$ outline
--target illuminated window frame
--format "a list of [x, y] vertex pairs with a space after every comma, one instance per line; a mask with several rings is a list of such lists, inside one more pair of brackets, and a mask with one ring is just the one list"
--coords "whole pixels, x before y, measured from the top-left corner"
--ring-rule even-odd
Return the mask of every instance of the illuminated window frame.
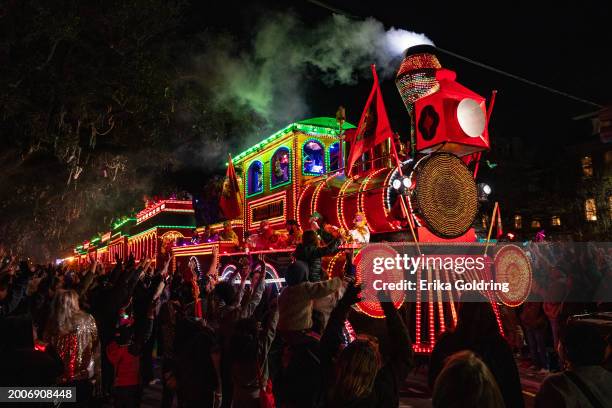
[[582, 175], [586, 178], [590, 178], [593, 177], [593, 168], [592, 157], [590, 156], [585, 156], [581, 158]]
[[[327, 154], [329, 158], [328, 163], [329, 161], [328, 170], [329, 168], [328, 172], [337, 171], [340, 169], [341, 159], [342, 154], [341, 143], [340, 141], [338, 141], [331, 143], [331, 144], [327, 150], [328, 150]], [[338, 147], [338, 166], [335, 170], [331, 168], [331, 163], [332, 157], [331, 152], [332, 148], [337, 145]]]
[[609, 150], [605, 152], [604, 157], [604, 161], [606, 165], [607, 166], [608, 166], [612, 165], [612, 150]]
[[552, 216], [551, 219], [551, 225], [554, 226], [561, 226], [561, 220], [559, 216]]
[[486, 230], [488, 228], [489, 222], [489, 216], [485, 214], [483, 214], [481, 218], [481, 222], [482, 228]]
[[[265, 191], [265, 171], [263, 162], [257, 159], [250, 162], [247, 168], [245, 177], [246, 185], [246, 197], [249, 198], [261, 194]], [[250, 192], [250, 178], [251, 168], [255, 163], [259, 163], [261, 167], [262, 175], [261, 174], [262, 180], [262, 186], [261, 190], [253, 193]]]
[[595, 198], [587, 198], [585, 201], [584, 207], [585, 211], [585, 217], [586, 221], [597, 221], [597, 207], [596, 203]]
[[[305, 141], [302, 145], [301, 150], [301, 170], [303, 175], [310, 176], [320, 176], [326, 174], [327, 170], [329, 167], [329, 161], [327, 149], [326, 144], [322, 140], [318, 138], [311, 137]], [[304, 151], [306, 144], [313, 141], [316, 142], [322, 147], [324, 168], [323, 167], [323, 172], [319, 173], [314, 173], [304, 171], [304, 155], [305, 157]]]
[[[292, 182], [293, 165], [292, 158], [292, 153], [291, 149], [287, 146], [283, 145], [284, 146], [280, 146], [275, 150], [270, 159], [270, 179], [269, 177], [270, 183], [270, 191], [287, 185]], [[276, 154], [280, 149], [286, 149], [288, 153], [289, 157], [288, 173], [289, 177], [287, 181], [281, 182], [277, 184], [273, 184], [273, 179], [272, 181], [273, 173], [273, 160]]]
[[518, 229], [522, 229], [522, 217], [520, 214], [516, 214], [514, 217], [514, 228], [518, 230]]
[[535, 219], [531, 221], [531, 228], [534, 229], [541, 228], [541, 224], [540, 220], [536, 219]]

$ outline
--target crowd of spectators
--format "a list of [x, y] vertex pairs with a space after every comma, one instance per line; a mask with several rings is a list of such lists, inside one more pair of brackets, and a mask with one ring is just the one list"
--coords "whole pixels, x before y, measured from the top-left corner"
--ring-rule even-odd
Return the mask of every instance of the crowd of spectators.
[[[160, 407], [398, 407], [401, 389], [415, 362], [408, 326], [385, 292], [378, 293], [387, 331], [383, 344], [372, 334], [359, 333], [352, 339], [344, 324], [354, 304], [360, 300], [360, 288], [354, 281], [350, 258], [343, 276], [328, 278], [321, 270], [321, 257], [338, 252], [341, 238], [331, 234], [325, 243], [314, 228], [300, 234], [292, 262], [284, 273], [286, 284], [279, 292], [265, 282], [265, 263], [262, 255], [245, 255], [231, 276], [219, 279], [216, 251], [209, 271], [199, 272], [193, 267], [183, 271], [172, 270], [170, 257], [162, 263], [149, 259], [116, 259], [112, 266], [105, 268], [92, 258], [87, 265], [36, 265], [5, 253], [0, 254], [0, 385], [5, 386], [75, 386], [78, 406], [139, 407], [144, 388], [160, 377], [163, 389]], [[523, 407], [524, 401], [514, 352], [524, 344], [514, 339], [511, 329], [501, 335], [491, 303], [475, 294], [459, 303], [457, 327], [440, 335], [429, 361], [428, 379], [434, 407]], [[549, 336], [560, 353], [558, 373], [548, 376], [536, 397], [536, 407], [607, 407], [612, 399], [612, 374], [609, 370], [612, 349], [594, 327], [567, 318], [594, 305], [570, 303], [573, 286], [568, 284], [566, 300], [558, 305], [530, 300], [519, 310], [505, 311], [504, 324], [526, 331], [534, 365], [541, 369], [548, 360], [540, 348], [541, 339]], [[548, 267], [565, 274], [564, 259], [550, 266], [551, 258], [533, 248], [538, 260], [533, 268]], [[605, 258], [595, 258], [596, 274], [607, 274]], [[587, 255], [577, 261], [593, 263]], [[568, 281], [577, 282], [568, 270]]]
[[536, 242], [527, 244], [525, 250], [531, 259], [533, 277], [529, 296], [521, 306], [515, 309], [503, 307], [501, 315], [504, 326], [505, 336], [514, 352], [519, 356], [524, 344], [528, 353], [530, 365], [527, 369], [544, 374], [562, 369], [564, 363], [558, 351], [561, 333], [568, 319], [573, 316], [592, 313], [612, 311], [612, 247], [606, 244], [562, 242]]

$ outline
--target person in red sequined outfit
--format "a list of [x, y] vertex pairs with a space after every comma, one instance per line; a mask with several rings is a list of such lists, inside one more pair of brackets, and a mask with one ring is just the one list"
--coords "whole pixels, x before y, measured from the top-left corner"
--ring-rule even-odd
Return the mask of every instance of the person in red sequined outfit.
[[80, 309], [77, 292], [73, 290], [59, 290], [52, 300], [50, 314], [44, 333], [44, 340], [56, 349], [64, 365], [64, 370], [58, 381], [58, 385], [76, 387], [77, 402], [79, 406], [87, 406], [94, 392], [94, 388], [100, 385], [100, 347], [96, 323], [93, 317]]

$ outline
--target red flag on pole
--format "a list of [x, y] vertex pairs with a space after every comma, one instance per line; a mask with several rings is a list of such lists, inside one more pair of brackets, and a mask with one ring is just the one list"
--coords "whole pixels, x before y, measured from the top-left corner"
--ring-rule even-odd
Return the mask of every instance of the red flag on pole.
[[497, 239], [499, 239], [503, 234], [503, 229], [500, 211], [500, 207], [498, 205], [497, 212]]
[[350, 150], [346, 166], [346, 174], [350, 176], [353, 166], [363, 154], [388, 138], [394, 137], [393, 135], [384, 104], [376, 71], [374, 65], [372, 65], [372, 70], [374, 82], [356, 131], [348, 134], [347, 138], [350, 144]]
[[229, 162], [224, 182], [220, 200], [220, 208], [222, 209], [223, 213], [227, 219], [232, 219], [240, 217], [242, 214], [242, 199], [240, 191], [240, 184], [238, 180], [232, 160], [231, 155], [229, 155]]

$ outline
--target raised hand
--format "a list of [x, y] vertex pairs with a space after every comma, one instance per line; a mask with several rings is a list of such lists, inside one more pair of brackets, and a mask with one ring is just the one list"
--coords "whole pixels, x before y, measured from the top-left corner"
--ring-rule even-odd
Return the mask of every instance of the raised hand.
[[153, 300], [157, 300], [161, 295], [165, 287], [165, 281], [163, 280], [161, 280], [157, 287], [153, 297]]
[[251, 269], [249, 265], [247, 264], [248, 265], [241, 266], [239, 270], [239, 274], [242, 280], [245, 281], [251, 271]]
[[90, 257], [91, 263], [90, 262], [91, 267], [90, 271], [92, 272], [90, 273], [95, 273], [98, 265], [98, 261], [97, 258], [93, 257]]
[[165, 262], [161, 271], [161, 275], [165, 278], [168, 274], [169, 267], [171, 262], [172, 258], [170, 255], [167, 260]]
[[265, 276], [263, 275], [261, 270], [255, 270], [251, 278], [251, 288], [255, 288], [258, 287], [261, 282], [262, 279], [265, 279]]
[[357, 303], [361, 301], [360, 294], [362, 289], [360, 285], [356, 285], [354, 281], [350, 280], [346, 288], [344, 295], [341, 300], [344, 304], [352, 305]]
[[377, 296], [379, 300], [380, 303], [387, 302], [391, 302], [393, 301], [391, 295], [388, 291], [384, 290], [381, 290], [377, 292]]

